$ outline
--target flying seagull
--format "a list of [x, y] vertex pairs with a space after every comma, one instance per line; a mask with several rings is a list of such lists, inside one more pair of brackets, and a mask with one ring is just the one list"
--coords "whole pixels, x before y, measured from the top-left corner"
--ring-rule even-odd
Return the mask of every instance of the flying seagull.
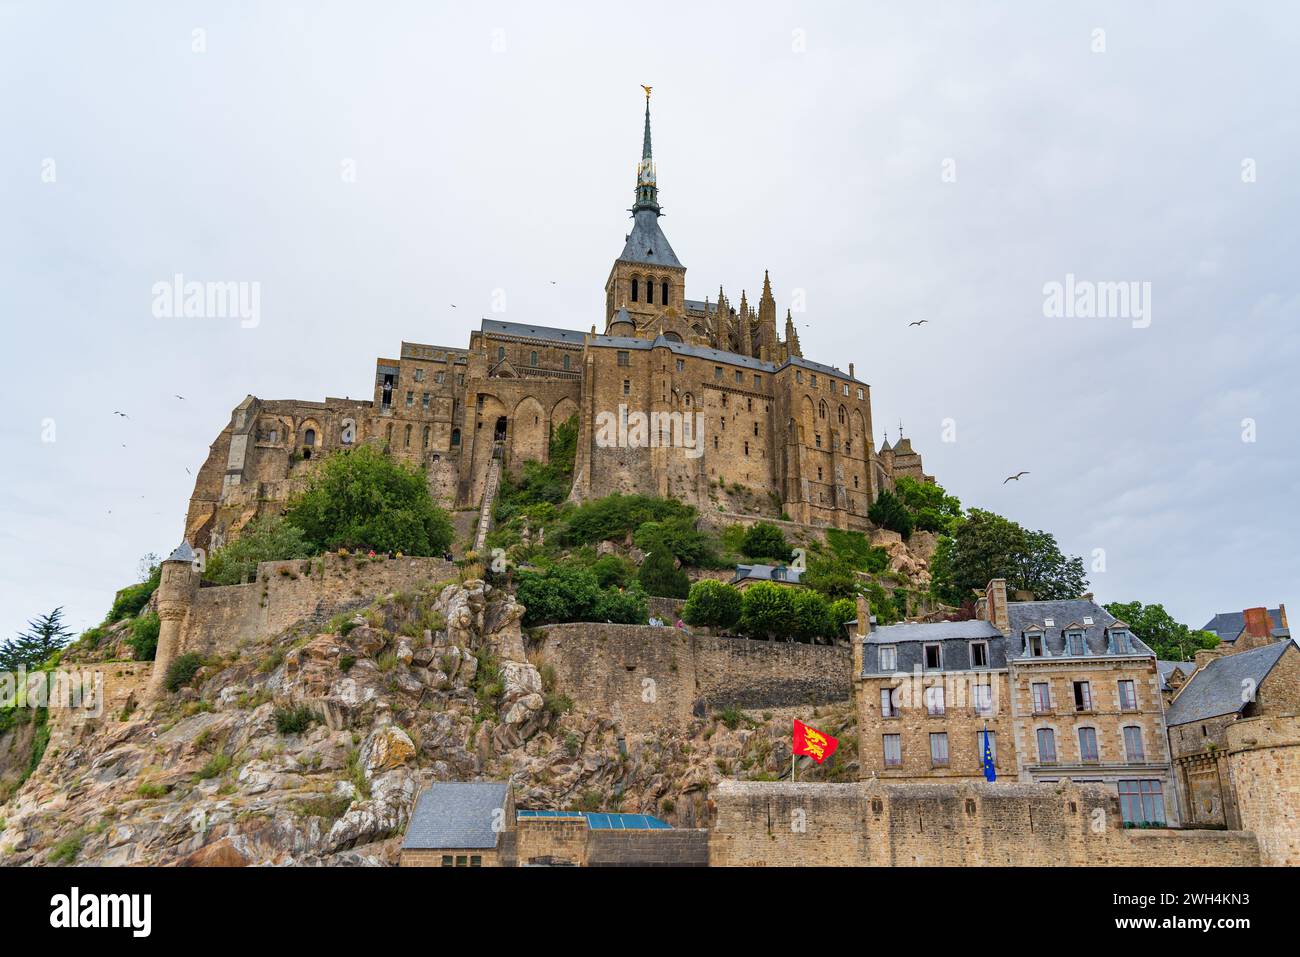
[[124, 418], [130, 418], [126, 413], [119, 411], [114, 411], [113, 414]]
[[910, 322], [908, 326], [918, 326], [929, 322], [927, 321], [929, 320], [923, 319], [922, 320]]
[[181, 395], [177, 394], [174, 394], [174, 397], [180, 400], [184, 401], [185, 397]]
[[1029, 471], [1025, 470], [1010, 476], [1004, 479], [1003, 484], [1013, 480], [1019, 481], [1023, 475], [1030, 474]]

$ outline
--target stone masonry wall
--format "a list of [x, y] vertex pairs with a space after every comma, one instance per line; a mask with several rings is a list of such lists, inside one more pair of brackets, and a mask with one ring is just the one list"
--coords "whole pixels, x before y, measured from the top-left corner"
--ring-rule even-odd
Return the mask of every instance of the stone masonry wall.
[[710, 866], [1043, 866], [1245, 866], [1259, 864], [1259, 846], [1251, 833], [1227, 831], [1128, 830], [1121, 828], [1117, 800], [1097, 786], [950, 783], [932, 784], [813, 784], [725, 782], [716, 791], [717, 821], [710, 845]]
[[1228, 759], [1243, 828], [1254, 832], [1259, 842], [1262, 863], [1277, 866], [1300, 866], [1300, 715], [1293, 714], [1245, 719], [1230, 726], [1227, 731]]
[[319, 558], [259, 563], [256, 580], [249, 584], [200, 588], [184, 622], [180, 652], [198, 651], [202, 653], [229, 650], [246, 641], [273, 634], [306, 617], [326, 618], [345, 608], [361, 604], [376, 595], [421, 587], [435, 582], [455, 580], [456, 569], [439, 558], [410, 557], [372, 561], [363, 555], [343, 558], [333, 553]]
[[548, 626], [542, 646], [542, 659], [556, 669], [557, 684], [582, 707], [606, 713], [630, 729], [679, 724], [722, 707], [767, 708], [847, 700], [850, 693], [851, 654], [848, 648], [715, 637], [693, 637], [673, 628], [595, 623], [573, 623]]

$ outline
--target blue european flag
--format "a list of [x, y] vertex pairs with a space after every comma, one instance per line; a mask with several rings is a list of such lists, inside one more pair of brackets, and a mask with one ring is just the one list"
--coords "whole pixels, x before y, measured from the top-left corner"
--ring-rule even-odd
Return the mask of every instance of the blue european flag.
[[983, 730], [983, 767], [984, 775], [987, 781], [992, 782], [996, 781], [996, 773], [993, 756], [990, 745], [989, 734], [987, 727]]

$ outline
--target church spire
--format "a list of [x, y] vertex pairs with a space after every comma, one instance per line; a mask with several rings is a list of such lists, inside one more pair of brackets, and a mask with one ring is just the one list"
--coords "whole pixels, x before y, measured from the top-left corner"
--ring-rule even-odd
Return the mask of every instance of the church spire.
[[636, 201], [632, 210], [633, 214], [642, 210], [652, 210], [656, 216], [660, 215], [660, 207], [658, 203], [656, 177], [652, 154], [650, 115], [649, 107], [651, 87], [643, 85], [646, 97], [642, 159], [638, 166], [636, 194]]

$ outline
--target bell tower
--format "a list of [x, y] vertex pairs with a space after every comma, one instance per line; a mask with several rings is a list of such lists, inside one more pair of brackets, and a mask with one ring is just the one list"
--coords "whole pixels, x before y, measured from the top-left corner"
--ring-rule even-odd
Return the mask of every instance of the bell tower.
[[631, 231], [626, 235], [624, 249], [613, 265], [606, 284], [606, 332], [622, 310], [634, 324], [637, 337], [654, 338], [663, 333], [681, 339], [684, 329], [685, 268], [677, 258], [659, 224], [663, 212], [659, 202], [656, 170], [652, 150], [650, 111], [651, 86], [643, 86], [646, 96], [642, 153], [637, 168]]

